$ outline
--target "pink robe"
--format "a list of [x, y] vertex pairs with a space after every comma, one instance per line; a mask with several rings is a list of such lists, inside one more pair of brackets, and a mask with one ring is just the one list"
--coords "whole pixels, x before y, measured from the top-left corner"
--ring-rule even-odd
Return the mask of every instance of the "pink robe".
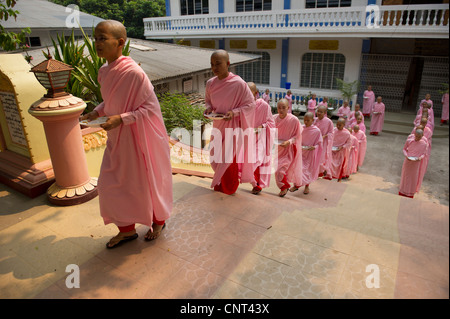
[[307, 146], [313, 146], [315, 150], [308, 150], [302, 148], [302, 185], [308, 185], [317, 179], [318, 179], [320, 163], [322, 152], [323, 141], [321, 132], [319, 128], [314, 125], [307, 127], [304, 124], [302, 127], [302, 147]]
[[[419, 180], [420, 182], [418, 185], [418, 189], [420, 189], [421, 183], [425, 174], [427, 170], [428, 165], [431, 153], [432, 145], [432, 134], [433, 134], [430, 128], [429, 127], [425, 127], [424, 131], [423, 136], [426, 140], [428, 142], [428, 146], [426, 155], [422, 160], [422, 164], [420, 170], [420, 176]], [[415, 138], [415, 134], [416, 128], [414, 128], [412, 132], [408, 137], [407, 139], [412, 140], [416, 139]]]
[[358, 167], [361, 167], [363, 164], [365, 157], [367, 146], [367, 141], [365, 133], [361, 131], [361, 128], [357, 133], [355, 132], [351, 133], [358, 139]]
[[448, 121], [449, 119], [449, 93], [445, 93], [442, 97], [442, 107], [441, 120], [444, 121]]
[[262, 98], [268, 105], [270, 102], [270, 94], [263, 93]]
[[357, 120], [356, 117], [358, 114], [361, 115], [362, 119], [362, 123], [364, 123], [364, 117], [362, 112], [360, 111], [359, 110], [356, 114], [356, 111], [352, 111], [349, 116], [349, 127], [352, 128], [353, 126], [353, 125], [357, 124]]
[[[211, 166], [215, 173], [211, 184], [211, 188], [221, 183], [222, 177], [234, 159], [238, 162], [240, 183], [250, 183], [254, 182], [254, 171], [255, 155], [252, 151], [256, 138], [254, 133], [255, 103], [254, 97], [246, 82], [240, 77], [230, 72], [225, 79], [220, 80], [216, 77], [209, 79], [206, 85], [205, 100], [206, 108], [211, 108], [213, 112], [217, 113], [224, 114], [232, 110], [235, 116], [230, 120], [214, 120], [210, 143], [210, 156]], [[232, 129], [227, 131], [233, 136], [233, 132], [239, 133], [239, 129], [250, 138], [247, 145], [242, 142], [243, 139], [237, 138], [237, 148], [233, 147], [233, 141], [231, 137], [227, 138], [226, 129]], [[245, 136], [238, 135], [246, 140]], [[251, 144], [253, 147], [246, 147]]]
[[[435, 127], [434, 118], [434, 113], [433, 109], [428, 109], [427, 125], [425, 125], [431, 129], [431, 131], [434, 131], [434, 125]], [[421, 106], [418, 111], [415, 119], [413, 123], [414, 123], [414, 126], [416, 126], [420, 125], [421, 118], [423, 117], [423, 109]]]
[[330, 167], [332, 155], [332, 148], [334, 129], [334, 125], [331, 119], [325, 117], [321, 120], [315, 117], [314, 125], [320, 129], [322, 135], [323, 141], [321, 157], [320, 162], [319, 173], [326, 171], [326, 175], [324, 177], [331, 179], [331, 172]]
[[412, 161], [405, 158], [403, 163], [402, 170], [401, 179], [399, 187], [399, 194], [401, 194], [412, 197], [415, 193], [419, 191], [424, 175], [421, 170], [423, 163], [423, 158], [427, 155], [428, 144], [427, 139], [423, 137], [418, 142], [413, 139], [407, 139], [403, 149], [403, 153], [406, 157], [410, 156], [419, 158], [422, 160], [416, 161]]
[[368, 115], [371, 114], [372, 109], [373, 105], [375, 102], [375, 95], [373, 91], [371, 91], [365, 90], [363, 96], [363, 107], [362, 112], [364, 115]]
[[358, 125], [360, 129], [361, 132], [362, 130], [365, 135], [366, 133], [366, 127], [363, 121], [360, 122], [362, 123], [357, 124], [359, 123], [355, 123], [354, 125]]
[[261, 188], [265, 188], [270, 185], [271, 171], [271, 154], [274, 136], [275, 124], [269, 104], [262, 99], [256, 99], [255, 122], [254, 127], [257, 128], [261, 126], [256, 137], [256, 161], [254, 165], [254, 171], [258, 169], [259, 180], [252, 181], [254, 187], [258, 186]]
[[333, 141], [333, 147], [342, 147], [342, 149], [335, 151], [332, 150], [332, 157], [330, 166], [332, 178], [341, 179], [344, 175], [344, 170], [346, 163], [347, 165], [349, 149], [352, 142], [349, 131], [345, 129], [339, 130], [336, 128], [334, 128]]
[[289, 107], [288, 113], [292, 113], [292, 93], [291, 95], [287, 95], [286, 93], [285, 99], [289, 100], [288, 101]]
[[424, 99], [422, 100], [421, 100], [420, 104], [420, 108], [422, 108], [422, 103], [426, 102], [426, 103], [430, 104], [431, 108], [430, 106], [431, 110], [433, 107], [433, 102], [430, 98], [429, 100]]
[[317, 107], [316, 106], [317, 103], [315, 99], [311, 99], [308, 101], [307, 110], [307, 111], [313, 113], [315, 117], [315, 111]]
[[102, 162], [98, 184], [100, 211], [105, 224], [113, 223], [119, 226], [126, 226], [138, 223], [152, 227], [153, 214], [158, 221], [164, 221], [170, 217], [173, 199], [172, 194], [172, 175], [170, 157], [169, 141], [158, 100], [154, 92], [152, 84], [143, 70], [130, 57], [122, 56], [110, 64], [103, 65], [99, 70], [98, 79], [101, 86], [101, 91], [104, 101], [95, 108], [100, 116], [122, 115], [123, 124], [116, 128], [108, 131], [108, 139]]
[[[370, 133], [380, 133], [382, 130], [384, 124], [385, 108], [385, 104], [381, 102], [381, 103], [376, 102], [373, 106], [370, 127]], [[373, 112], [377, 112], [377, 114], [374, 114]]]
[[301, 150], [302, 140], [302, 127], [297, 117], [288, 113], [284, 119], [280, 119], [278, 114], [274, 115], [274, 119], [277, 130], [277, 139], [285, 141], [289, 140], [291, 144], [287, 147], [278, 146], [277, 151], [275, 179], [278, 187], [283, 190], [286, 188], [286, 183], [292, 183], [298, 187], [302, 186], [302, 154]]
[[348, 176], [352, 174], [357, 172], [358, 160], [358, 156], [359, 156], [358, 152], [359, 148], [358, 149], [359, 144], [358, 139], [352, 134], [350, 134], [351, 141], [351, 145], [349, 149], [348, 160], [347, 164], [345, 167], [344, 172], [344, 176]]
[[349, 118], [351, 111], [350, 107], [346, 106], [348, 107], [341, 106], [338, 110], [337, 115], [339, 117], [341, 117], [345, 119], [345, 127], [348, 128], [350, 123]]

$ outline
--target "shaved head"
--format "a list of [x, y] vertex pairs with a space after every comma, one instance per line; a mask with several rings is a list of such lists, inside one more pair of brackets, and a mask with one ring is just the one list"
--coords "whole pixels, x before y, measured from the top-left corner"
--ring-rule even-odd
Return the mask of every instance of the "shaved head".
[[306, 112], [304, 116], [304, 118], [307, 118], [314, 119], [314, 114], [311, 112]]
[[125, 26], [120, 22], [115, 20], [106, 20], [99, 22], [96, 27], [97, 28], [103, 28], [107, 29], [110, 33], [112, 35], [117, 39], [121, 38], [125, 40], [127, 39], [127, 35]]
[[344, 118], [340, 118], [337, 120], [337, 124], [341, 124], [345, 125], [346, 121]]
[[212, 53], [211, 58], [215, 58], [224, 59], [227, 63], [229, 60], [229, 55], [227, 51], [220, 49], [221, 50], [217, 50]]
[[318, 110], [320, 110], [326, 113], [327, 111], [327, 107], [324, 105], [320, 105], [318, 108]]
[[247, 84], [252, 92], [255, 93], [257, 92], [257, 88], [255, 83], [253, 82], [247, 82]]

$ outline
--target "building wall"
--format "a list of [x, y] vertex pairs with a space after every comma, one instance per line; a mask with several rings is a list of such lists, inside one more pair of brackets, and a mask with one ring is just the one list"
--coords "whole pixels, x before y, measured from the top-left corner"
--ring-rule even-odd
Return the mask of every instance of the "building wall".
[[[236, 12], [236, 0], [209, 0], [209, 14], [219, 14], [219, 1], [223, 1], [224, 5], [224, 13], [231, 13]], [[170, 10], [171, 8], [170, 16], [175, 17], [180, 16], [180, 0], [165, 0], [170, 2]], [[305, 9], [305, 0], [290, 0], [290, 9]], [[272, 11], [279, 11], [284, 10], [285, 0], [272, 0]], [[352, 6], [355, 7], [366, 6], [370, 0], [352, 0]], [[376, 5], [381, 5], [382, 0], [376, 0]]]

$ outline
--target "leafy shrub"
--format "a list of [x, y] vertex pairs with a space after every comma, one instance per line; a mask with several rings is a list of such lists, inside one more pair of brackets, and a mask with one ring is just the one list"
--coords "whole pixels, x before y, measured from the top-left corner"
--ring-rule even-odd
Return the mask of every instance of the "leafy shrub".
[[184, 128], [190, 132], [194, 129], [193, 125], [195, 120], [199, 121], [203, 124], [211, 122], [203, 117], [204, 108], [198, 105], [192, 105], [189, 101], [183, 94], [169, 93], [162, 94], [157, 94], [161, 109], [161, 110], [166, 128], [169, 134], [176, 128]]

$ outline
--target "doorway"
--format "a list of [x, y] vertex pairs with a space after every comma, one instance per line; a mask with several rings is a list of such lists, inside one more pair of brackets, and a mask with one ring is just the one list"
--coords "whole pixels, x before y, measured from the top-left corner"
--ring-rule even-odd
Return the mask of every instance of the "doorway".
[[405, 86], [405, 88], [401, 110], [405, 113], [416, 113], [416, 104], [419, 94], [422, 75], [424, 64], [424, 57], [413, 57], [409, 68], [408, 75]]

